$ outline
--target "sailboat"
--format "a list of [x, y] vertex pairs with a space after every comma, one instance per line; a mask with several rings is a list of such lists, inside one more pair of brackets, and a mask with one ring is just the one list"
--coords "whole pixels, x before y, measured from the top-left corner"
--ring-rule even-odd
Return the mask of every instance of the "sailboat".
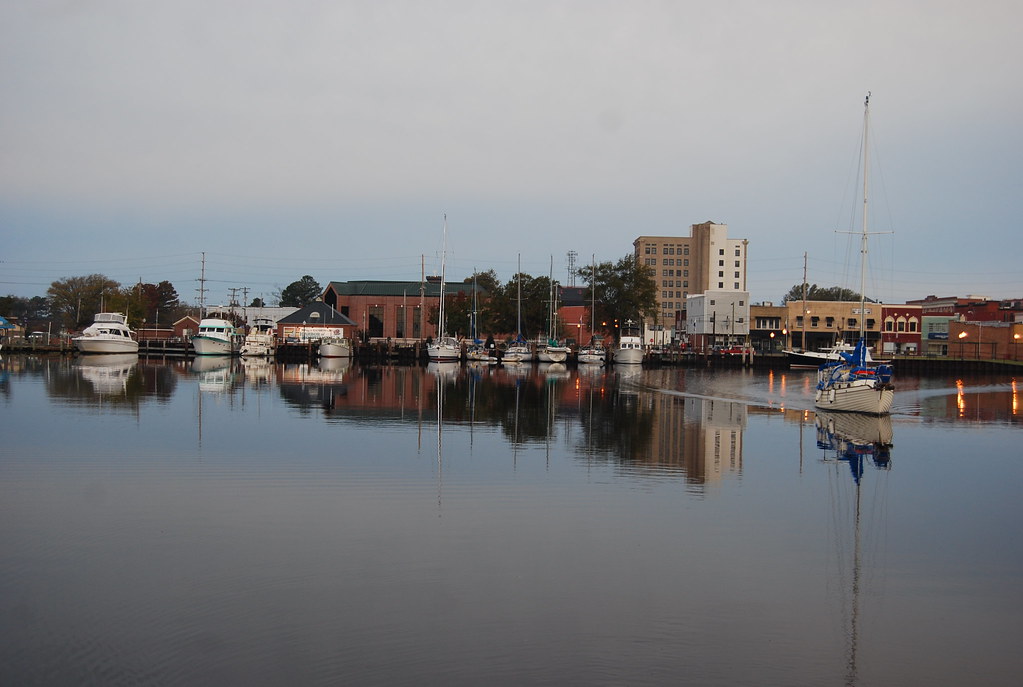
[[865, 331], [865, 284], [868, 242], [868, 162], [869, 92], [864, 103], [863, 160], [863, 206], [862, 229], [860, 233], [860, 329], [859, 339], [851, 353], [839, 352], [841, 360], [825, 362], [818, 370], [815, 397], [815, 407], [821, 410], [855, 412], [882, 415], [889, 413], [894, 399], [893, 372], [891, 366], [885, 364], [873, 365], [868, 359]]
[[517, 278], [517, 327], [516, 340], [512, 342], [504, 352], [501, 359], [503, 363], [519, 363], [532, 362], [534, 359], [534, 353], [528, 342], [522, 337], [521, 294], [521, 262], [519, 257], [519, 262]]
[[477, 298], [476, 277], [474, 273], [473, 279], [472, 310], [470, 318], [470, 335], [472, 339], [472, 343], [467, 347], [466, 357], [469, 362], [473, 362], [489, 364], [493, 364], [497, 362], [497, 358], [488, 351], [484, 342], [478, 338], [478, 311]]
[[595, 333], [595, 293], [596, 279], [595, 256], [590, 260], [592, 262], [590, 280], [591, 302], [590, 310], [591, 318], [591, 324], [590, 328], [591, 336], [591, 340], [587, 346], [579, 350], [578, 355], [578, 362], [581, 364], [595, 364], [602, 365], [606, 363], [606, 351]]
[[453, 361], [459, 361], [461, 353], [461, 346], [457, 339], [446, 334], [445, 310], [446, 251], [447, 231], [447, 219], [445, 213], [444, 218], [443, 244], [441, 270], [440, 293], [438, 317], [438, 335], [434, 342], [427, 346], [427, 353], [430, 362]]
[[550, 291], [548, 305], [548, 325], [547, 340], [538, 342], [537, 351], [538, 358], [541, 363], [562, 363], [566, 361], [570, 352], [569, 348], [557, 340], [557, 293], [553, 278], [553, 256], [551, 256], [551, 263], [549, 280], [550, 284]]

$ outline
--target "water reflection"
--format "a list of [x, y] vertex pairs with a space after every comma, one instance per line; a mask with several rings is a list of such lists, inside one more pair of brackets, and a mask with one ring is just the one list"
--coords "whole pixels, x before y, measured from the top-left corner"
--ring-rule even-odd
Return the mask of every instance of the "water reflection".
[[[840, 479], [829, 487], [831, 510], [831, 537], [834, 553], [834, 574], [840, 607], [838, 616], [842, 621], [846, 646], [844, 679], [845, 685], [855, 685], [859, 683], [860, 628], [863, 620], [866, 579], [863, 570], [883, 570], [887, 566], [880, 560], [865, 560], [865, 552], [877, 552], [877, 548], [869, 543], [882, 536], [886, 525], [884, 490], [875, 490], [869, 503], [864, 504], [863, 485], [864, 472], [868, 464], [884, 472], [891, 468], [891, 452], [893, 444], [893, 429], [891, 416], [876, 417], [847, 413], [831, 413], [821, 412], [816, 415], [817, 446], [824, 452], [823, 462], [839, 466], [848, 466], [853, 480]], [[883, 480], [882, 487], [886, 486], [887, 480]]]

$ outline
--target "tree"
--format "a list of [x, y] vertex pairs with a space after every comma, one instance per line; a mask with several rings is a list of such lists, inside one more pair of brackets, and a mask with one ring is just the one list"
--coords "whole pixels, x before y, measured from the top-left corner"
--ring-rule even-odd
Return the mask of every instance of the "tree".
[[[806, 301], [831, 301], [858, 302], [861, 298], [860, 294], [849, 289], [836, 286], [824, 288], [814, 284], [796, 284], [782, 297], [782, 304], [803, 300], [803, 289], [806, 288]], [[877, 302], [868, 298], [866, 302]]]
[[170, 282], [162, 280], [159, 284], [141, 283], [132, 288], [137, 289], [137, 295], [140, 306], [140, 317], [155, 326], [161, 322], [166, 324], [177, 320], [181, 313], [182, 305], [176, 290]]
[[297, 307], [302, 307], [317, 300], [322, 295], [322, 289], [316, 280], [311, 275], [305, 275], [300, 280], [290, 283], [281, 293], [280, 303], [282, 306]]
[[79, 329], [93, 321], [95, 313], [102, 311], [125, 311], [127, 302], [121, 290], [119, 283], [101, 274], [93, 274], [87, 276], [71, 277], [53, 282], [47, 292], [52, 316], [68, 329]]
[[587, 301], [591, 300], [592, 289], [596, 288], [596, 320], [605, 331], [611, 331], [615, 321], [623, 323], [627, 320], [639, 320], [645, 317], [655, 317], [658, 311], [657, 290], [653, 269], [640, 263], [632, 253], [613, 263], [609, 261], [594, 266], [585, 266], [577, 270], [577, 274], [589, 284], [585, 297]]
[[261, 308], [266, 306], [262, 298], [257, 297], [252, 300], [249, 307]]

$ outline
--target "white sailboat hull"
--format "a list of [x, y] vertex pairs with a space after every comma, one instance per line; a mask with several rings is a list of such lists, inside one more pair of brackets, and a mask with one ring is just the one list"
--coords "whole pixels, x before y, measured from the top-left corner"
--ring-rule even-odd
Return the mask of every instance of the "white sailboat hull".
[[889, 413], [894, 399], [894, 389], [889, 385], [879, 383], [875, 380], [853, 380], [848, 382], [837, 382], [830, 385], [826, 388], [817, 390], [815, 398], [815, 407], [819, 410], [864, 413], [876, 415], [881, 415]]
[[454, 339], [445, 337], [432, 344], [427, 347], [428, 358], [430, 362], [446, 362], [459, 361], [461, 356], [461, 345]]
[[538, 358], [540, 363], [562, 363], [566, 361], [568, 357], [569, 349], [560, 347], [548, 347], [538, 352]]

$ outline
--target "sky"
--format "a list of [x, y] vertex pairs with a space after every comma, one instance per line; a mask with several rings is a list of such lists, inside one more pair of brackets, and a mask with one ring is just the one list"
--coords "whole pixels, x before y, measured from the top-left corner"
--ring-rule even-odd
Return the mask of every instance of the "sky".
[[858, 267], [849, 267], [850, 231], [861, 231], [859, 162], [864, 97], [870, 92], [870, 297], [893, 303], [935, 294], [1023, 298], [1023, 192], [1023, 40], [1023, 4], [1017, 0], [747, 1], [515, 1], [103, 0], [0, 1], [0, 295], [41, 296], [55, 279], [99, 273], [124, 283], [171, 281], [184, 301], [194, 302], [204, 266], [208, 304], [226, 303], [230, 291], [265, 300], [308, 273], [321, 283], [362, 279], [412, 280], [440, 272], [442, 255], [451, 281], [491, 268], [505, 281], [518, 269], [570, 283], [568, 254], [574, 250], [576, 265], [620, 259], [639, 235], [688, 236], [692, 223], [727, 223], [730, 238], [748, 238], [751, 302], [776, 302], [806, 274], [810, 284], [858, 287]]

